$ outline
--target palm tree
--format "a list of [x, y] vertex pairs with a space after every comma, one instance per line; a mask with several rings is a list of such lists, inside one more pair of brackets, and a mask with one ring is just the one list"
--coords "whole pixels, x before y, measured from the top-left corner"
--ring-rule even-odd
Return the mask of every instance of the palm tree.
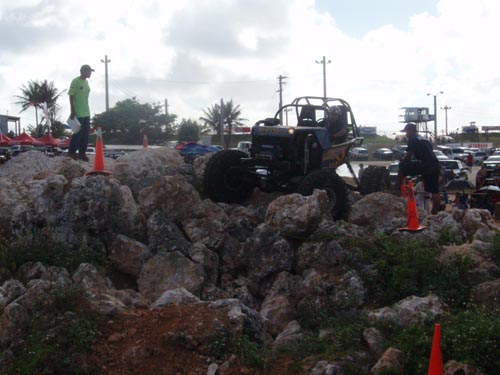
[[47, 110], [49, 117], [46, 121], [47, 126], [50, 120], [54, 121], [58, 107], [56, 102], [61, 95], [65, 90], [59, 93], [53, 82], [49, 83], [46, 79], [43, 82], [35, 81], [30, 81], [25, 85], [20, 88], [22, 95], [16, 96], [16, 97], [21, 100], [15, 103], [21, 105], [21, 112], [25, 111], [31, 107], [35, 107], [36, 125], [37, 128], [39, 124], [38, 119], [38, 109], [43, 109], [44, 103], [47, 103]]
[[199, 120], [203, 121], [205, 126], [209, 126], [216, 130], [218, 136], [222, 136], [224, 133], [224, 127], [227, 126], [228, 132], [228, 136], [226, 139], [226, 148], [229, 148], [231, 141], [231, 137], [233, 125], [242, 125], [245, 119], [241, 118], [241, 110], [239, 105], [234, 105], [232, 98], [229, 102], [224, 103], [224, 100], [221, 100], [221, 105], [215, 104], [209, 107], [202, 112], [206, 115]]

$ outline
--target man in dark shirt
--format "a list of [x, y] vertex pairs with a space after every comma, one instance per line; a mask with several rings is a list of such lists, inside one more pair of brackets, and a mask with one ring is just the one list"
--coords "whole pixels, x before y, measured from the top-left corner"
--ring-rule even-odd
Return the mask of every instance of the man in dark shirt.
[[432, 146], [426, 139], [420, 138], [417, 134], [417, 129], [415, 123], [408, 123], [403, 130], [406, 132], [407, 142], [408, 145], [406, 154], [401, 161], [399, 167], [399, 187], [404, 176], [422, 175], [424, 183], [425, 191], [431, 193], [432, 203], [432, 208], [431, 213], [435, 214], [441, 210], [441, 198], [439, 192], [439, 187], [440, 165], [433, 151]]

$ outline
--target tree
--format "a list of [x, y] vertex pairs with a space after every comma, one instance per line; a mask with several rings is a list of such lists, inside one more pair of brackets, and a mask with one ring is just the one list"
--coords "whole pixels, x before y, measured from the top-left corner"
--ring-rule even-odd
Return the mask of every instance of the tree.
[[21, 112], [25, 111], [31, 107], [35, 108], [36, 123], [34, 128], [38, 128], [39, 124], [38, 117], [38, 109], [44, 110], [44, 104], [46, 102], [48, 118], [45, 116], [41, 119], [45, 119], [44, 129], [49, 130], [49, 118], [51, 123], [55, 121], [58, 109], [57, 101], [59, 98], [66, 90], [59, 93], [53, 82], [49, 82], [45, 80], [43, 81], [30, 81], [25, 85], [20, 88], [22, 95], [16, 96], [19, 100], [16, 104], [21, 105]]
[[182, 119], [178, 131], [178, 138], [179, 142], [197, 142], [200, 137], [200, 127], [196, 121], [190, 120]]
[[112, 108], [98, 115], [94, 116], [93, 121], [94, 126], [100, 126], [106, 134], [107, 141], [112, 143], [135, 144], [142, 144], [143, 134], [147, 134], [149, 143], [162, 143], [174, 138], [173, 124], [177, 116], [173, 114], [166, 115], [160, 113], [161, 109], [159, 105], [147, 103], [143, 104], [139, 103], [135, 98], [120, 101]]
[[226, 126], [228, 135], [226, 139], [226, 148], [230, 148], [232, 129], [234, 125], [242, 125], [245, 119], [240, 117], [242, 112], [239, 105], [234, 105], [232, 98], [230, 101], [225, 103], [223, 99], [220, 104], [215, 104], [203, 110], [204, 116], [200, 117], [200, 120], [203, 121], [205, 126], [209, 126], [215, 130], [219, 136], [220, 136], [223, 131]]

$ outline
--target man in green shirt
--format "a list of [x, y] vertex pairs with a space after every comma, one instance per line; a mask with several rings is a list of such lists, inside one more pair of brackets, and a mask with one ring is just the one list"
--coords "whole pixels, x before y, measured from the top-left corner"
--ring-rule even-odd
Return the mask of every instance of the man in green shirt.
[[77, 118], [81, 125], [80, 131], [73, 133], [70, 142], [68, 156], [76, 160], [78, 159], [86, 161], [90, 161], [89, 160], [85, 153], [86, 153], [89, 138], [90, 124], [90, 112], [88, 100], [90, 91], [90, 88], [87, 79], [90, 78], [91, 74], [94, 70], [88, 65], [82, 65], [80, 69], [80, 75], [72, 80], [68, 94], [70, 99], [71, 113], [70, 118], [72, 119]]

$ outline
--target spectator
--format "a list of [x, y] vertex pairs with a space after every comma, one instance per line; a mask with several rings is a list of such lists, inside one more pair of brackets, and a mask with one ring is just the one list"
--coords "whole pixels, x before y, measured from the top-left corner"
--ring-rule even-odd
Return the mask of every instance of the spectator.
[[482, 163], [480, 170], [477, 172], [476, 177], [476, 190], [478, 190], [485, 185], [487, 176], [488, 173], [485, 165], [483, 164]]
[[361, 163], [359, 165], [358, 178], [360, 181], [365, 170], [364, 167], [365, 166]]

